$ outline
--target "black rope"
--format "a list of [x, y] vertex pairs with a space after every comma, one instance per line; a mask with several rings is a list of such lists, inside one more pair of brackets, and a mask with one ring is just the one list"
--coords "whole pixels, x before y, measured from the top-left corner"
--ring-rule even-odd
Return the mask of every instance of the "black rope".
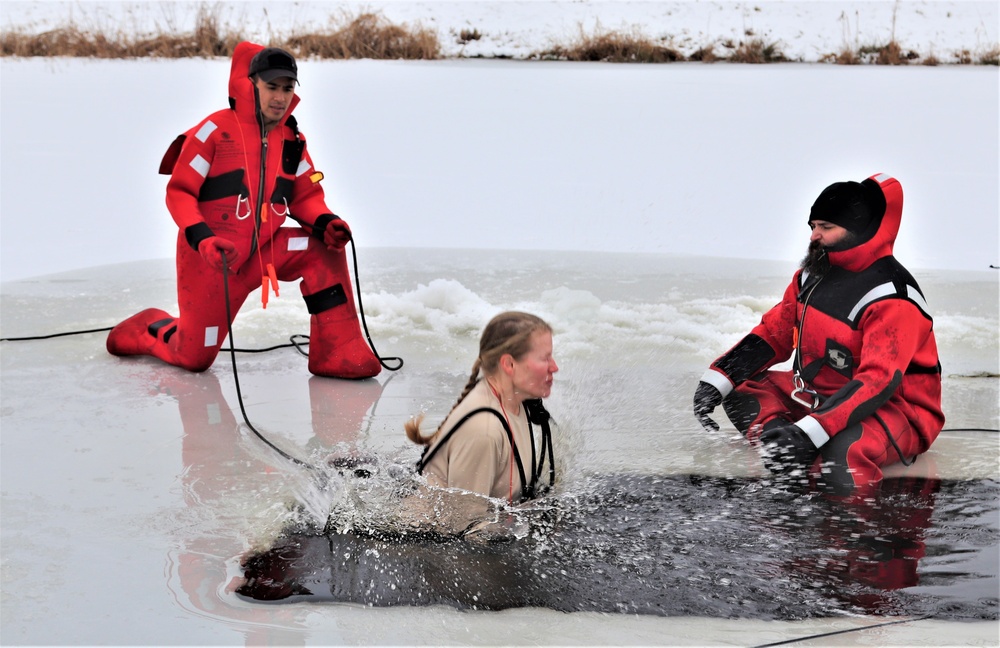
[[57, 333], [45, 335], [18, 337], [10, 337], [0, 338], [0, 341], [25, 341], [51, 339], [58, 337], [85, 334], [99, 332], [110, 331], [114, 327], [106, 327], [102, 328]]
[[751, 648], [767, 648], [784, 645], [821, 638], [862, 631], [893, 625], [919, 621], [931, 618], [932, 615], [926, 615], [921, 617], [889, 621], [857, 628], [853, 628], [810, 635], [766, 644], [761, 644]]
[[308, 352], [302, 349], [303, 346], [308, 346], [309, 342], [309, 336], [302, 334], [294, 334], [290, 336], [290, 343], [274, 345], [269, 347], [257, 349], [244, 349], [236, 348], [231, 350], [236, 352], [247, 353], [262, 353], [284, 348], [293, 348], [302, 355], [308, 357]]
[[888, 426], [876, 410], [872, 416], [881, 426], [886, 436], [896, 452], [903, 466], [908, 468], [916, 459], [916, 455], [911, 459], [908, 460], [903, 454], [896, 440], [893, 436]]
[[[355, 281], [355, 292], [362, 325], [368, 343], [381, 365], [388, 370], [393, 371], [399, 370], [404, 364], [402, 358], [390, 356], [384, 358], [379, 355], [369, 333], [368, 329], [362, 301], [362, 295], [358, 275], [358, 265], [356, 248], [351, 238], [351, 248]], [[391, 366], [385, 361], [399, 361], [395, 366]]]
[[[295, 348], [301, 355], [308, 356], [307, 352], [302, 350], [302, 346], [308, 346], [309, 336], [301, 334], [294, 334], [290, 336], [290, 342], [257, 349], [249, 349], [235, 348], [230, 350], [240, 353], [259, 353], [268, 352], [284, 348]], [[17, 337], [8, 337], [0, 338], [0, 341], [29, 341], [50, 339], [60, 337], [112, 331], [113, 327], [104, 327], [102, 328], [63, 332], [45, 335]]]
[[227, 330], [229, 338], [230, 355], [239, 407], [244, 420], [249, 429], [263, 442], [279, 454], [295, 464], [313, 471], [317, 471], [316, 467], [289, 454], [274, 444], [255, 428], [248, 418], [243, 399], [238, 373], [233, 338], [231, 310], [229, 292], [228, 269], [225, 252], [222, 252], [223, 280], [227, 320]]

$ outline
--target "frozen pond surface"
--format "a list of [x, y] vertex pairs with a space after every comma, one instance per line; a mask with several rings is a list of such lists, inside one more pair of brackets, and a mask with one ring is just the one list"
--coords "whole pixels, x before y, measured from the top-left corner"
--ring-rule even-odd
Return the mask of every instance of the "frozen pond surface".
[[[634, 255], [494, 251], [364, 250], [359, 252], [367, 321], [379, 353], [404, 357], [403, 369], [358, 383], [309, 377], [304, 358], [290, 349], [236, 356], [248, 418], [266, 437], [291, 455], [315, 462], [332, 453], [376, 454], [384, 466], [406, 466], [419, 452], [404, 440], [401, 423], [419, 410], [438, 421], [467, 377], [480, 328], [493, 312], [510, 307], [535, 311], [553, 322], [560, 370], [548, 407], [560, 424], [555, 447], [562, 477], [551, 510], [527, 516], [527, 543], [482, 550], [507, 552], [520, 545], [539, 575], [559, 563], [574, 567], [550, 577], [566, 598], [528, 578], [520, 603], [587, 610], [567, 615], [535, 606], [459, 613], [452, 605], [375, 607], [341, 603], [258, 604], [231, 591], [241, 557], [270, 545], [301, 506], [325, 516], [348, 486], [319, 492], [300, 471], [250, 434], [242, 423], [231, 366], [225, 355], [205, 374], [191, 375], [149, 359], [119, 359], [105, 354], [103, 333], [28, 342], [2, 343], [3, 643], [270, 643], [315, 645], [382, 643], [756, 644], [928, 615], [931, 619], [838, 636], [841, 642], [994, 644], [996, 635], [998, 434], [948, 431], [910, 468], [892, 474], [916, 478], [875, 518], [832, 521], [819, 503], [792, 501], [770, 493], [757, 458], [724, 427], [719, 435], [701, 432], [688, 409], [695, 381], [713, 356], [747, 330], [778, 297], [793, 268], [788, 264]], [[90, 269], [2, 284], [2, 330], [7, 337], [108, 326], [142, 307], [175, 305], [171, 260], [159, 260]], [[945, 371], [947, 428], [998, 428], [997, 304], [981, 297], [997, 294], [997, 275], [990, 272], [915, 272], [934, 312]], [[237, 348], [262, 348], [307, 330], [304, 305], [293, 288], [263, 310], [248, 304], [233, 328]], [[315, 581], [397, 566], [423, 551], [426, 559], [468, 561], [470, 549], [457, 545], [403, 546], [412, 555], [380, 558], [339, 535], [344, 553], [357, 552], [357, 561], [335, 562]], [[370, 604], [391, 603], [391, 576], [414, 584], [415, 573], [402, 569], [377, 582]], [[899, 565], [900, 590], [871, 585], [879, 566]], [[357, 484], [360, 507], [338, 518], [356, 523], [379, 513]], [[605, 590], [589, 591], [587, 568], [613, 575]], [[755, 597], [755, 583], [772, 573], [773, 601]], [[623, 594], [620, 611], [609, 612], [614, 577]], [[741, 618], [732, 595], [747, 601], [756, 618]], [[860, 528], [858, 544], [842, 538]], [[613, 546], [600, 539], [634, 537]], [[659, 604], [667, 617], [640, 606]]]
[[[328, 578], [338, 602], [256, 603], [231, 591], [242, 557], [269, 547], [302, 516], [357, 533], [376, 526], [394, 481], [332, 482], [322, 489], [247, 431], [227, 357], [197, 376], [145, 359], [117, 359], [104, 352], [104, 333], [2, 345], [0, 384], [2, 515], [2, 644], [596, 644], [751, 645], [848, 630], [829, 641], [860, 645], [996, 645], [998, 434], [948, 431], [910, 469], [893, 471], [906, 487], [873, 515], [833, 521], [818, 503], [777, 497], [764, 482], [759, 460], [726, 426], [719, 435], [702, 432], [689, 410], [695, 382], [710, 361], [752, 327], [779, 296], [805, 246], [805, 213], [819, 191], [830, 182], [886, 171], [901, 179], [907, 202], [897, 255], [915, 274], [933, 311], [945, 376], [946, 427], [998, 429], [998, 279], [998, 145], [998, 77], [994, 68], [699, 65], [634, 66], [498, 61], [308, 61], [298, 116], [336, 211], [348, 219], [358, 240], [364, 303], [378, 352], [405, 358], [403, 370], [356, 384], [309, 377], [305, 359], [290, 349], [237, 356], [242, 396], [253, 425], [289, 454], [317, 463], [329, 454], [376, 456], [385, 468], [410, 466], [419, 451], [404, 441], [402, 422], [421, 411], [440, 421], [466, 379], [482, 325], [501, 308], [533, 310], [553, 323], [560, 369], [549, 407], [558, 421], [559, 486], [546, 508], [518, 519], [522, 542], [491, 547], [409, 544], [384, 551], [353, 534], [303, 543], [315, 559], [274, 574], [320, 591]], [[164, 179], [154, 173], [167, 143], [225, 102], [227, 60], [109, 61], [3, 58], [0, 329], [11, 337], [111, 326], [144, 307], [177, 311], [171, 256], [177, 230], [163, 207]], [[441, 28], [464, 27], [473, 4], [487, 44], [522, 51], [601, 13], [607, 26], [647, 21], [651, 3], [545, 3], [540, 30], [536, 3], [455, 3], [381, 3], [408, 20], [445, 7]], [[764, 31], [809, 56], [839, 46], [844, 22], [823, 3], [772, 2], [759, 13], [749, 6], [690, 2], [660, 19], [684, 27], [691, 40], [772, 25], [776, 10], [787, 11], [783, 31]], [[912, 3], [893, 21], [895, 3], [863, 3], [855, 23], [865, 40], [893, 25], [906, 43], [951, 49], [995, 41], [995, 3]], [[292, 285], [264, 311], [249, 301], [234, 325], [237, 347], [266, 348], [308, 330], [305, 307]], [[483, 594], [441, 579], [450, 559], [468, 579], [494, 555], [531, 573], [515, 587]], [[2, 3], [4, 20], [26, 10], [60, 18], [64, 3]], [[288, 3], [284, 15], [312, 25], [317, 3]], [[805, 19], [834, 44], [794, 38]], [[182, 5], [114, 3], [147, 16]], [[502, 42], [508, 23], [517, 34], [530, 17], [529, 43]], [[424, 585], [434, 607], [406, 604]], [[438, 570], [423, 582], [414, 570], [437, 560]], [[497, 612], [456, 610], [471, 605], [512, 608]], [[246, 15], [263, 16], [263, 4], [246, 3]]]

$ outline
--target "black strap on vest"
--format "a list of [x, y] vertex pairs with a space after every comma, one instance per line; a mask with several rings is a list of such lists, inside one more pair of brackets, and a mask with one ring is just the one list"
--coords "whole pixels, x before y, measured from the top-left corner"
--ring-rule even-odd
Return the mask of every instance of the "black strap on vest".
[[[547, 449], [549, 457], [549, 488], [553, 487], [555, 480], [555, 465], [550, 424], [550, 414], [545, 408], [542, 399], [532, 399], [523, 401], [529, 423], [538, 424], [542, 430], [541, 454], [537, 466], [541, 467], [544, 463]], [[532, 486], [534, 490], [538, 475], [534, 475]]]
[[542, 430], [541, 455], [537, 466], [533, 464], [530, 484], [527, 480], [520, 454], [514, 442], [512, 430], [503, 415], [495, 409], [487, 407], [478, 408], [466, 414], [445, 434], [441, 441], [431, 446], [427, 446], [416, 466], [417, 471], [420, 475], [432, 459], [460, 427], [476, 414], [490, 413], [496, 416], [502, 425], [512, 449], [513, 456], [518, 472], [521, 484], [521, 502], [537, 497], [538, 468], [544, 463], [547, 447], [549, 456], [549, 487], [553, 486], [555, 479], [555, 473], [549, 417], [540, 400], [523, 402], [526, 407], [532, 444], [532, 460], [535, 454], [532, 422], [539, 424]]

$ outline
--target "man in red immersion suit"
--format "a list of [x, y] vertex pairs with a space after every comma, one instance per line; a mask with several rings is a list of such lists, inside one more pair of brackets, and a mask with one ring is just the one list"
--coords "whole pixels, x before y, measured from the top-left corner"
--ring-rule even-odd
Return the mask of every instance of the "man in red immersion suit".
[[[734, 426], [762, 451], [765, 466], [775, 474], [811, 476], [824, 491], [837, 496], [866, 497], [882, 480], [882, 466], [911, 460], [928, 449], [944, 425], [941, 403], [941, 372], [931, 318], [923, 295], [910, 273], [891, 255], [900, 223], [903, 198], [899, 181], [881, 173], [859, 182], [838, 182], [825, 189], [813, 205], [808, 222], [812, 232], [808, 254], [779, 302], [748, 335], [714, 362], [698, 384], [694, 398], [694, 414], [707, 429], [719, 429], [709, 416], [720, 403]], [[793, 367], [785, 372], [769, 368], [794, 356]]]
[[[311, 318], [308, 370], [317, 375], [344, 378], [367, 378], [379, 373], [381, 365], [360, 331], [344, 248], [351, 237], [349, 226], [326, 206], [320, 182], [324, 175], [316, 170], [292, 113], [300, 98], [294, 92], [297, 81], [297, 64], [287, 51], [243, 42], [234, 49], [229, 84], [230, 108], [216, 112], [176, 139], [161, 162], [160, 172], [171, 176], [167, 186], [166, 204], [179, 229], [176, 256], [179, 318], [158, 309], [147, 309], [117, 325], [107, 337], [107, 350], [117, 356], [149, 355], [191, 371], [203, 371], [213, 364], [228, 331], [223, 267], [228, 268], [229, 308], [234, 315], [251, 292], [263, 286], [264, 305], [270, 289], [277, 291], [279, 281], [298, 281]], [[299, 226], [282, 226], [289, 217]]]

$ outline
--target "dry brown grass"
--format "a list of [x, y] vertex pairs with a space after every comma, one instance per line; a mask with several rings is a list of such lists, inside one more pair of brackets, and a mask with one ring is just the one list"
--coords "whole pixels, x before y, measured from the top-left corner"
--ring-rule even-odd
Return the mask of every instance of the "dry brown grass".
[[[209, 57], [228, 57], [239, 42], [246, 39], [240, 32], [222, 31], [217, 16], [205, 8], [198, 12], [195, 30], [184, 35], [163, 34], [141, 37], [86, 31], [72, 24], [39, 34], [30, 34], [20, 30], [5, 31], [0, 38], [0, 53], [5, 56], [33, 57], [62, 56], [72, 57], [113, 58], [157, 57], [172, 58]], [[393, 24], [378, 14], [366, 13], [345, 19], [344, 24], [327, 32], [310, 33], [289, 38], [285, 42], [269, 43], [287, 48], [298, 56], [316, 56], [322, 58], [435, 59], [440, 57], [440, 46], [435, 32], [420, 27], [414, 28]]]
[[730, 62], [754, 64], [785, 62], [790, 61], [781, 51], [777, 43], [769, 43], [760, 38], [756, 38], [739, 44], [735, 47], [733, 52], [727, 58]]
[[915, 60], [920, 58], [919, 54], [911, 50], [905, 50], [896, 40], [891, 40], [886, 45], [876, 45], [864, 46], [860, 48], [858, 53], [863, 62], [879, 65], [906, 65]]
[[683, 54], [672, 48], [655, 43], [648, 37], [636, 31], [626, 33], [599, 31], [593, 34], [587, 34], [582, 32], [575, 41], [565, 45], [556, 45], [545, 51], [534, 53], [529, 57], [546, 60], [584, 61], [596, 61], [620, 63], [665, 63], [685, 60]]
[[461, 44], [466, 44], [471, 41], [477, 41], [481, 39], [482, 35], [478, 29], [473, 29], [463, 28], [458, 35], [458, 42]]
[[972, 65], [974, 62], [974, 58], [970, 50], [965, 49], [955, 53], [956, 63], [963, 65]]
[[[4, 30], [0, 35], [0, 56], [35, 57], [141, 58], [229, 57], [237, 43], [246, 39], [240, 31], [221, 27], [217, 8], [205, 5], [199, 9], [194, 30], [189, 33], [161, 33], [136, 36], [80, 27], [71, 20], [64, 25], [42, 33], [34, 33], [18, 28]], [[437, 59], [442, 57], [442, 49], [435, 31], [418, 26], [395, 25], [376, 12], [353, 16], [345, 13], [330, 29], [278, 39], [267, 44], [285, 47], [300, 57], [351, 59]], [[663, 44], [666, 38], [654, 40], [637, 31], [614, 32], [599, 30], [593, 34], [584, 34], [581, 28], [581, 34], [570, 43], [553, 45], [550, 49], [528, 55], [529, 59], [634, 63], [662, 63], [688, 60], [706, 62], [722, 61], [759, 64], [789, 61], [776, 43], [769, 43], [747, 31], [748, 40], [737, 44], [730, 40], [705, 45], [686, 58], [682, 52]], [[893, 37], [887, 45], [858, 46], [854, 37], [845, 31], [845, 43], [854, 40], [854, 47], [845, 44], [841, 51], [823, 56], [821, 62], [843, 65], [905, 65], [914, 61], [933, 66], [948, 63], [960, 65], [1000, 65], [1000, 46], [994, 44], [986, 49], [964, 49], [949, 55], [946, 62], [932, 53], [923, 58], [916, 52], [904, 49]], [[455, 36], [462, 45], [483, 38], [479, 29], [463, 29]]]
[[714, 45], [707, 45], [695, 50], [688, 58], [688, 60], [710, 63], [720, 59], [715, 53]]
[[153, 57], [176, 58], [229, 56], [237, 43], [244, 39], [239, 32], [222, 33], [217, 16], [205, 8], [199, 10], [194, 32], [179, 35], [165, 34], [146, 36], [131, 36], [121, 33], [116, 34], [94, 33], [82, 29], [72, 23], [40, 34], [29, 34], [19, 30], [5, 31], [0, 38], [0, 52], [3, 56], [44, 57], [58, 56], [117, 59], [122, 58]]
[[820, 62], [827, 62], [842, 65], [857, 65], [861, 64], [861, 59], [857, 52], [845, 46], [838, 54], [829, 54], [825, 55], [820, 58]]
[[990, 49], [985, 51], [979, 58], [979, 64], [984, 65], [991, 65], [996, 66], [1000, 65], [1000, 46], [995, 45]]
[[364, 13], [353, 18], [348, 18], [345, 24], [330, 31], [307, 34], [288, 38], [284, 45], [296, 55], [333, 59], [440, 59], [441, 46], [435, 31], [421, 27], [400, 26], [392, 23], [379, 14]]

